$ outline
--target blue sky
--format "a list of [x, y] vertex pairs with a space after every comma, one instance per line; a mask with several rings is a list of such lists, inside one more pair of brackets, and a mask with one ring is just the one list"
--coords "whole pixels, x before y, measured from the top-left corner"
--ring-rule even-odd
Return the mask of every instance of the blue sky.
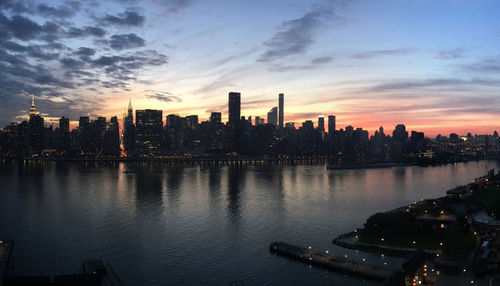
[[285, 92], [285, 120], [299, 123], [306, 119], [314, 119], [320, 114], [337, 116], [340, 128], [347, 125], [361, 126], [373, 130], [382, 125], [391, 130], [396, 123], [405, 123], [412, 129], [433, 133], [455, 131], [491, 132], [498, 127], [500, 116], [500, 18], [500, 3], [496, 1], [425, 0], [391, 1], [387, 0], [259, 1], [164, 0], [118, 1], [22, 1], [0, 0], [0, 41], [0, 86], [0, 125], [26, 118], [32, 94], [36, 96], [38, 108], [49, 121], [64, 115], [75, 121], [81, 115], [121, 116], [131, 97], [135, 108], [153, 108], [182, 115], [197, 114], [204, 120], [212, 110], [227, 113], [227, 93], [234, 90], [242, 92], [242, 116], [264, 116], [277, 102], [277, 93]]

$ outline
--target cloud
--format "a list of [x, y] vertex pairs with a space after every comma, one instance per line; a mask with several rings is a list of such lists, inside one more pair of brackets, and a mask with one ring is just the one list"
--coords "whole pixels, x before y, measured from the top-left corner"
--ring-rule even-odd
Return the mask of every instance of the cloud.
[[173, 13], [177, 13], [181, 10], [186, 8], [192, 5], [193, 1], [191, 0], [162, 0], [161, 3], [163, 3], [167, 8], [169, 12]]
[[332, 19], [334, 15], [332, 11], [328, 9], [324, 10], [317, 9], [307, 13], [298, 19], [288, 20], [281, 23], [279, 30], [272, 38], [264, 42], [264, 46], [268, 49], [256, 60], [262, 62], [269, 62], [289, 56], [293, 55], [304, 54], [307, 50], [314, 42], [314, 35], [316, 31], [324, 21]]
[[324, 64], [329, 63], [333, 61], [333, 58], [328, 56], [326, 57], [321, 57], [315, 58], [311, 60], [311, 64]]
[[145, 20], [145, 17], [136, 12], [132, 11], [126, 11], [123, 13], [121, 13], [117, 15], [111, 15], [107, 14], [102, 18], [100, 20], [101, 23], [122, 26], [142, 26]]
[[80, 8], [80, 3], [76, 1], [69, 1], [65, 3], [65, 5], [58, 6], [57, 8], [43, 3], [38, 4], [36, 8], [38, 14], [44, 16], [44, 17], [64, 19], [65, 18], [69, 18], [73, 16]]
[[145, 46], [145, 40], [134, 33], [129, 33], [131, 34], [125, 34], [113, 35], [109, 41], [109, 45], [112, 49], [116, 50], [120, 50], [137, 48]]
[[488, 74], [494, 74], [500, 72], [500, 56], [496, 56], [498, 57], [491, 57], [485, 58], [469, 64], [463, 66], [463, 69], [468, 72], [474, 72]]
[[379, 57], [390, 56], [395, 56], [411, 54], [415, 52], [415, 50], [414, 49], [406, 48], [398, 48], [400, 49], [395, 49], [379, 50], [369, 51], [353, 54], [349, 57], [352, 59], [367, 59]]
[[97, 37], [103, 37], [106, 33], [107, 32], [103, 29], [98, 27], [90, 26], [86, 26], [79, 28], [75, 27], [71, 27], [65, 32], [64, 36], [70, 38], [80, 38], [92, 36]]
[[453, 59], [462, 58], [464, 55], [465, 50], [462, 48], [457, 48], [455, 49], [454, 49], [439, 51], [436, 56], [437, 58], [444, 59]]
[[325, 65], [333, 61], [333, 57], [320, 57], [312, 59], [308, 64], [299, 65], [295, 64], [295, 65], [274, 64], [268, 68], [270, 71], [279, 72], [283, 73], [293, 71], [299, 71], [312, 70], [317, 68], [320, 66]]
[[174, 94], [167, 92], [158, 92], [151, 94], [147, 94], [146, 97], [149, 98], [154, 99], [165, 102], [181, 102], [182, 100], [183, 99]]
[[426, 88], [441, 89], [445, 89], [458, 90], [464, 86], [500, 86], [500, 80], [493, 80], [476, 78], [472, 79], [444, 78], [442, 79], [412, 80], [400, 81], [396, 81], [388, 83], [379, 84], [374, 86], [370, 88], [371, 91], [382, 92], [398, 90], [409, 91]]

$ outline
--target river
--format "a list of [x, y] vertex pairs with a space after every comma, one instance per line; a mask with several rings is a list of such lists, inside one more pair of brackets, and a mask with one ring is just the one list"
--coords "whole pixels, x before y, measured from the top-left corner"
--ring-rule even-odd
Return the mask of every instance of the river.
[[[321, 250], [374, 264], [398, 268], [402, 260], [338, 248], [330, 243], [335, 236], [362, 226], [367, 217], [376, 212], [388, 210], [423, 199], [444, 196], [446, 190], [460, 184], [465, 184], [492, 168], [499, 169], [500, 161], [476, 161], [472, 162], [424, 167], [415, 166], [380, 169], [328, 171], [325, 165], [296, 165], [186, 166], [149, 163], [134, 165], [123, 163], [101, 163], [49, 162], [32, 163], [12, 162], [0, 165], [0, 239], [12, 239], [16, 241], [12, 258], [15, 274], [67, 274], [80, 271], [82, 258], [101, 258], [110, 262], [125, 285], [225, 285], [237, 279], [247, 285], [378, 285], [372, 282], [327, 271], [271, 254], [268, 249], [270, 242], [280, 240]], [[127, 170], [138, 171], [134, 173], [123, 173]]]

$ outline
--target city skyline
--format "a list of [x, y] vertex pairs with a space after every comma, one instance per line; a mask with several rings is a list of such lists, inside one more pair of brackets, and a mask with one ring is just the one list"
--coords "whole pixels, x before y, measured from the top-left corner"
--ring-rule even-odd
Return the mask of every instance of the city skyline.
[[[343, 131], [346, 128], [360, 128], [367, 131], [370, 136], [376, 135], [376, 133], [382, 129], [391, 130], [392, 127], [387, 128], [382, 126], [374, 130], [369, 130], [355, 124], [348, 124], [339, 128], [336, 119], [336, 115], [329, 114], [327, 115], [320, 114], [315, 118], [307, 119], [302, 122], [295, 122], [285, 121], [285, 109], [274, 106], [267, 114], [267, 118], [263, 116], [248, 117], [240, 116], [239, 120], [247, 121], [254, 126], [266, 124], [272, 125], [276, 128], [289, 128], [288, 123], [295, 129], [300, 129], [304, 123], [312, 123], [314, 128], [321, 132], [332, 134], [337, 130]], [[226, 122], [222, 116], [223, 111], [212, 111], [208, 118], [200, 120], [197, 114], [184, 113], [190, 115], [182, 116], [177, 113], [165, 113], [161, 110], [151, 108], [139, 109], [134, 109], [131, 98], [129, 98], [128, 105], [121, 118], [116, 115], [111, 116], [111, 120], [116, 119], [121, 135], [125, 132], [125, 124], [127, 120], [134, 125], [136, 124], [136, 112], [152, 111], [161, 113], [160, 118], [164, 128], [168, 126], [169, 116], [178, 116], [189, 120], [190, 117], [196, 117], [196, 124], [200, 124], [204, 122], [209, 122], [216, 121], [224, 123], [229, 126], [231, 125], [229, 116], [226, 117]], [[82, 117], [89, 122], [94, 121], [105, 120], [109, 117], [96, 115], [92, 117], [88, 115], [80, 115], [78, 120], [70, 121], [67, 116], [63, 116], [44, 123], [45, 126], [51, 126], [58, 128], [62, 120], [69, 131], [79, 128], [82, 124]], [[236, 109], [235, 114], [240, 115], [242, 110], [241, 105], [241, 92], [229, 92], [227, 111], [226, 114], [231, 114], [231, 108]], [[435, 133], [430, 132], [431, 136], [426, 133], [426, 137], [431, 138], [438, 136], [447, 136], [452, 134], [464, 137], [469, 134], [478, 135], [489, 135], [490, 133], [473, 133], [469, 131], [462, 133], [451, 130], [450, 133]], [[37, 110], [35, 103], [35, 98], [33, 95], [27, 118], [37, 115], [43, 114]], [[283, 107], [284, 103], [284, 93], [278, 93], [278, 102], [279, 106]], [[393, 126], [395, 131], [400, 125], [409, 128], [405, 124], [400, 122]], [[280, 124], [278, 116], [283, 120], [283, 125]], [[237, 102], [235, 106], [233, 97], [236, 96]], [[497, 130], [495, 129], [490, 134], [497, 134]], [[421, 132], [418, 130], [414, 130], [408, 129], [408, 131]], [[327, 116], [327, 120], [325, 124], [325, 116]], [[19, 122], [13, 121], [10, 124]], [[236, 120], [236, 116], [233, 120]]]
[[80, 115], [118, 116], [120, 121], [130, 97], [134, 102], [135, 109], [162, 109], [166, 114], [197, 115], [205, 121], [213, 111], [222, 112], [222, 120], [227, 122], [226, 95], [231, 90], [241, 91], [242, 116], [265, 117], [271, 108], [278, 105], [276, 95], [281, 92], [286, 95], [286, 122], [300, 123], [308, 119], [316, 122], [318, 115], [337, 115], [336, 124], [341, 128], [348, 125], [361, 126], [372, 133], [381, 126], [391, 127], [403, 122], [412, 130], [424, 131], [428, 135], [459, 133], [491, 134], [498, 126], [500, 110], [498, 93], [500, 82], [495, 72], [500, 68], [497, 50], [500, 4], [494, 1], [410, 1], [404, 4], [392, 1], [296, 1], [292, 4], [283, 1], [242, 3], [226, 1], [144, 1], [139, 2], [109, 1], [79, 3], [71, 1], [3, 1], [0, 5], [2, 36], [1, 52], [0, 125], [27, 119], [26, 110], [32, 95], [37, 96], [37, 105], [47, 121], [56, 121], [62, 116], [69, 117], [73, 128]]

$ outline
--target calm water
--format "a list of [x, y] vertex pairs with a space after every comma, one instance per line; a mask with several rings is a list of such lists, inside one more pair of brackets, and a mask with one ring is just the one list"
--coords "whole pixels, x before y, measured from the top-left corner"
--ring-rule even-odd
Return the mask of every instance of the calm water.
[[464, 184], [485, 173], [487, 169], [500, 167], [499, 161], [481, 161], [434, 167], [413, 167], [384, 169], [327, 171], [324, 165], [289, 166], [189, 167], [150, 164], [142, 165], [140, 173], [123, 173], [126, 169], [139, 168], [125, 164], [101, 165], [57, 162], [34, 164], [13, 163], [0, 168], [0, 238], [14, 239], [16, 243], [13, 255], [16, 274], [43, 274], [71, 273], [79, 271], [82, 258], [100, 258], [110, 261], [126, 285], [225, 285], [234, 280], [242, 280], [247, 285], [377, 285], [370, 282], [338, 274], [292, 261], [269, 253], [268, 244], [275, 240], [282, 240], [331, 252], [380, 265], [387, 261], [390, 267], [398, 267], [401, 261], [342, 249], [332, 245], [331, 241], [335, 236], [361, 226], [367, 217], [375, 212], [391, 209], [420, 199], [442, 196], [446, 190], [458, 184]]

